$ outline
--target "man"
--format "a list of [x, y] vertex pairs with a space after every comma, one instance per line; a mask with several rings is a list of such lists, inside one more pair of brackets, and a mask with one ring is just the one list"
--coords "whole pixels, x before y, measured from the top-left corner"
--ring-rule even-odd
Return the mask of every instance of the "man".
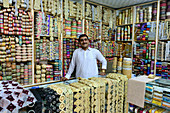
[[101, 62], [102, 62], [102, 69], [100, 75], [105, 75], [105, 71], [107, 66], [107, 62], [105, 58], [103, 56], [99, 50], [92, 48], [89, 47], [89, 43], [90, 43], [87, 35], [85, 34], [83, 34], [79, 36], [79, 42], [81, 46], [81, 48], [76, 49], [73, 53], [73, 54], [70, 66], [68, 72], [65, 77], [62, 77], [61, 80], [65, 80], [69, 79], [72, 73], [73, 72], [75, 67], [76, 67], [76, 78], [79, 77], [85, 78], [94, 77], [98, 76], [98, 72], [97, 59]]

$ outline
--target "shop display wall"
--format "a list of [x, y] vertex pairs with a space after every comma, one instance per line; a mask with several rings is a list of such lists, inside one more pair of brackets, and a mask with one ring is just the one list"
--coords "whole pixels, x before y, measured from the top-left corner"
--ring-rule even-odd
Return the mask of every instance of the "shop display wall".
[[[113, 59], [115, 71], [123, 72], [123, 59], [128, 57], [133, 59], [133, 74], [151, 74], [149, 73], [160, 75], [160, 69], [158, 74], [156, 72], [156, 61], [159, 66], [160, 62], [168, 62], [163, 64], [167, 65], [167, 69], [162, 66], [164, 70], [168, 70], [169, 56], [169, 32], [168, 9], [168, 1], [164, 0], [160, 2], [157, 1], [116, 10], [97, 4], [86, 1], [84, 0], [81, 4], [75, 1], [63, 0], [52, 1], [42, 0], [42, 4], [39, 0], [30, 0], [28, 4], [22, 1], [18, 4], [17, 3], [18, 9], [14, 6], [16, 1], [9, 2], [9, 4], [1, 3], [0, 22], [1, 20], [1, 32], [2, 34], [0, 39], [2, 44], [0, 49], [2, 50], [1, 54], [1, 79], [12, 79], [17, 80], [23, 84], [27, 85], [32, 83], [40, 82], [44, 81], [44, 75], [45, 77], [45, 81], [54, 80], [59, 80], [59, 75], [64, 75], [67, 71], [71, 58], [71, 54], [76, 48], [67, 42], [71, 43], [77, 40], [78, 36], [82, 33], [86, 33], [89, 37], [91, 43], [90, 47], [98, 48], [107, 59]], [[18, 80], [23, 78], [23, 73], [18, 74], [13, 69], [11, 77], [10, 69], [6, 69], [4, 64], [8, 62], [12, 64], [18, 65], [21, 63], [32, 65], [32, 69], [29, 68], [29, 74], [25, 76], [27, 80]], [[41, 68], [43, 64], [51, 66], [46, 72], [41, 73], [36, 69], [36, 65], [40, 65]], [[146, 70], [140, 73], [136, 73], [137, 70]], [[163, 73], [169, 75], [169, 71]], [[143, 64], [137, 67], [138, 63]], [[27, 71], [27, 66], [23, 68]], [[142, 60], [138, 61], [141, 58], [146, 60]], [[160, 15], [156, 14], [160, 12]], [[159, 49], [157, 51], [153, 49]], [[72, 45], [79, 46], [74, 44]]]
[[150, 82], [146, 84], [146, 88], [145, 99], [146, 103], [148, 103], [164, 108], [168, 110], [170, 110], [169, 107], [170, 107], [169, 104], [169, 87], [167, 87], [169, 83], [169, 80], [160, 79], [152, 82]]
[[[1, 68], [0, 73], [0, 80], [13, 80], [18, 82], [23, 85], [33, 84], [32, 83], [32, 46], [33, 48], [32, 41], [32, 31], [33, 31], [32, 27], [32, 23], [33, 19], [31, 14], [30, 7], [23, 3], [19, 4], [21, 5], [19, 6], [25, 9], [18, 9], [17, 10], [11, 5], [15, 3], [11, 1], [11, 3], [4, 5], [1, 4], [0, 9], [0, 21], [1, 21], [0, 25], [1, 29], [0, 34], [1, 32], [0, 41], [0, 52], [1, 55], [0, 60], [0, 64]], [[24, 8], [29, 7], [29, 11]]]

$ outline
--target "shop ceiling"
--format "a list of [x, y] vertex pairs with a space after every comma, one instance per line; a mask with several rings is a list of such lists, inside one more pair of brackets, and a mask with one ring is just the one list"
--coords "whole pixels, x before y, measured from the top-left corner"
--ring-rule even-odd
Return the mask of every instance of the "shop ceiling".
[[112, 8], [117, 9], [129, 6], [137, 5], [138, 4], [145, 3], [153, 1], [158, 1], [156, 0], [86, 0], [92, 2], [93, 2], [107, 6]]

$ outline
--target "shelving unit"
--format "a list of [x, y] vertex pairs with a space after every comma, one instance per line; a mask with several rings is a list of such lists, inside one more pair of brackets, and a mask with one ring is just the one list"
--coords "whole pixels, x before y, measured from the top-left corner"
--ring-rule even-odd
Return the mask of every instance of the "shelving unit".
[[[53, 39], [57, 39], [60, 44], [60, 49], [61, 53], [60, 55], [61, 65], [61, 69], [63, 69], [63, 64], [64, 66], [63, 59], [64, 61], [63, 56], [64, 56], [63, 52], [63, 39], [72, 40], [76, 40], [77, 38], [77, 34], [76, 37], [66, 37], [63, 28], [64, 30], [64, 19], [73, 18], [71, 19], [77, 20], [75, 21], [81, 20], [82, 33], [86, 33], [89, 37], [91, 41], [96, 43], [91, 44], [91, 47], [94, 47], [100, 49], [103, 54], [106, 49], [110, 48], [114, 51], [107, 51], [110, 53], [106, 54], [105, 53], [106, 58], [112, 58], [117, 57], [117, 63], [119, 60], [118, 58], [124, 58], [125, 56], [120, 55], [116, 55], [116, 49], [117, 45], [130, 44], [132, 49], [129, 53], [131, 57], [128, 56], [128, 58], [134, 58], [134, 52], [133, 48], [135, 43], [146, 43], [151, 41], [155, 41], [155, 47], [154, 70], [154, 74], [156, 74], [156, 62], [159, 61], [165, 62], [167, 61], [157, 59], [157, 54], [158, 42], [163, 42], [167, 44], [170, 39], [164, 40], [161, 38], [159, 38], [159, 28], [160, 22], [166, 22], [170, 21], [170, 19], [159, 20], [159, 16], [158, 14], [155, 20], [140, 22], [136, 22], [136, 18], [137, 10], [138, 7], [144, 7], [144, 11], [148, 6], [152, 6], [149, 4], [157, 3], [157, 13], [159, 14], [160, 10], [160, 1], [156, 1], [137, 5], [120, 9], [115, 10], [109, 7], [103, 6], [100, 4], [94, 3], [87, 0], [82, 0], [82, 4], [69, 2], [69, 0], [60, 0], [56, 1], [59, 6], [59, 8], [56, 4], [56, 10], [59, 10], [59, 13], [54, 14], [54, 11], [50, 12], [48, 8], [47, 10], [47, 6], [43, 6], [44, 8], [44, 15], [50, 15], [57, 19], [58, 34], [56, 35], [51, 36], [50, 34], [40, 34], [37, 39], [45, 39], [45, 38], [50, 41], [51, 37], [53, 37]], [[35, 13], [42, 12], [40, 3], [36, 3], [36, 5], [35, 6], [34, 0], [31, 0], [32, 2], [29, 9], [27, 10], [31, 12], [31, 17], [33, 18], [32, 25], [32, 35], [30, 35], [32, 42], [32, 59], [30, 60], [32, 64], [32, 84], [37, 83], [34, 81], [36, 74], [36, 64], [38, 63], [36, 60], [36, 45], [37, 35], [34, 34], [36, 34], [35, 19], [36, 18]], [[136, 40], [136, 25], [140, 24], [141, 25], [147, 23], [151, 23], [153, 22], [157, 23], [156, 24], [156, 28], [155, 39], [153, 40]], [[130, 32], [131, 38], [126, 40], [117, 40], [117, 33], [116, 28], [123, 28], [125, 29], [127, 27], [130, 26]], [[127, 12], [131, 12], [129, 17], [132, 19], [123, 19], [127, 21], [128, 22], [122, 22], [118, 25], [120, 17], [116, 19], [116, 15], [117, 17], [119, 12], [121, 14], [119, 15], [124, 15], [124, 17], [128, 17]], [[74, 10], [73, 12], [65, 12], [65, 8], [72, 8], [71, 9], [79, 10], [79, 15], [75, 15]], [[92, 13], [92, 7], [101, 12], [94, 15]], [[61, 70], [61, 74], [59, 75], [63, 76], [63, 70]], [[66, 7], [65, 1], [66, 2], [68, 2], [68, 6]], [[76, 5], [81, 6], [83, 7], [79, 8], [81, 7], [75, 7]], [[54, 6], [49, 4], [49, 8]], [[74, 7], [70, 7], [70, 4], [72, 4]], [[9, 6], [10, 8], [14, 8], [14, 6]], [[26, 8], [18, 8], [23, 10]], [[52, 3], [52, 0], [48, 2]], [[0, 6], [4, 6], [1, 3]], [[95, 18], [99, 16], [101, 18]], [[40, 60], [44, 62], [46, 60]], [[27, 61], [23, 61], [24, 64]], [[111, 12], [112, 13], [107, 13], [107, 12]], [[0, 34], [3, 35], [3, 33]], [[88, 26], [86, 25], [89, 24]]]
[[125, 24], [117, 25], [117, 27], [128, 26], [129, 25], [133, 25], [131, 23], [129, 24]]

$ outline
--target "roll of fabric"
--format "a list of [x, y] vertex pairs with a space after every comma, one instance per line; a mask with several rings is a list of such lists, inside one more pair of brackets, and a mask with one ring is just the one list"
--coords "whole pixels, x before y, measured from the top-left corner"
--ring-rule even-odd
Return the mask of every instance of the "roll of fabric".
[[157, 3], [153, 3], [152, 7], [153, 7], [152, 11], [153, 17], [152, 15], [152, 20], [155, 21], [157, 20]]

